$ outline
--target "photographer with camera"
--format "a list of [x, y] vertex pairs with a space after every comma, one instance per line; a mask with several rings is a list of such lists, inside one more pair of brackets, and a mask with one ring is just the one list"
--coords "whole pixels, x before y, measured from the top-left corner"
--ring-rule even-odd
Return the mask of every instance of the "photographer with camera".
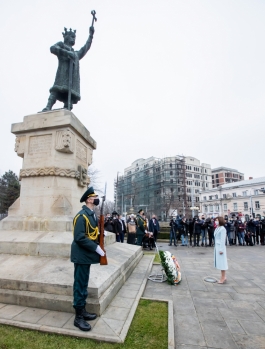
[[111, 216], [110, 213], [107, 213], [104, 221], [104, 230], [108, 231], [109, 232], [113, 232], [113, 221]]

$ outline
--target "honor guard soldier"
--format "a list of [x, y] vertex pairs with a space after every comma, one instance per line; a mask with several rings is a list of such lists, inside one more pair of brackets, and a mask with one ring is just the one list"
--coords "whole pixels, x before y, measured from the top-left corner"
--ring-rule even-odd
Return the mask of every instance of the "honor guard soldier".
[[82, 210], [78, 212], [73, 221], [73, 241], [71, 247], [71, 260], [74, 264], [73, 304], [76, 314], [74, 322], [74, 325], [83, 331], [89, 331], [92, 327], [84, 320], [94, 320], [98, 315], [86, 312], [86, 301], [88, 294], [87, 290], [91, 264], [98, 264], [100, 261], [100, 256], [106, 255], [97, 242], [99, 233], [98, 226], [98, 220], [93, 210], [94, 206], [100, 205], [98, 196], [94, 191], [93, 187], [89, 187], [79, 201], [86, 204], [82, 206]]

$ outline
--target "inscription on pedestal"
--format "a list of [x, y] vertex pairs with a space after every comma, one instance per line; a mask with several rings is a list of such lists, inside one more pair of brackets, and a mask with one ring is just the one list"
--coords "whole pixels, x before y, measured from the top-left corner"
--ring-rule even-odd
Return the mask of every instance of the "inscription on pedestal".
[[30, 137], [29, 144], [29, 154], [33, 155], [34, 154], [40, 154], [50, 152], [51, 148], [52, 139], [52, 135], [50, 134], [47, 135], [33, 136]]
[[79, 158], [83, 162], [87, 164], [87, 148], [78, 140], [77, 139], [76, 146], [76, 154], [77, 158]]

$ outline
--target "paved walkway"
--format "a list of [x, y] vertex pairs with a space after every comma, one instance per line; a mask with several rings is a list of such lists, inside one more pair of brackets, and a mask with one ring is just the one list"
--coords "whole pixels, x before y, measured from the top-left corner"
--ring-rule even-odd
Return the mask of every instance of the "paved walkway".
[[[174, 308], [175, 341], [177, 349], [210, 349], [214, 348], [235, 349], [265, 349], [265, 246], [255, 246], [251, 247], [239, 246], [228, 246], [227, 250], [229, 269], [227, 273], [227, 283], [223, 285], [207, 283], [202, 280], [206, 276], [212, 276], [219, 279], [220, 272], [213, 268], [213, 247], [170, 247], [164, 243], [158, 242], [159, 249], [168, 250], [177, 255], [182, 271], [182, 283], [177, 286], [171, 286], [166, 283], [159, 284], [148, 281], [143, 297], [166, 299], [173, 300]], [[153, 267], [152, 274], [161, 267], [157, 265]]]

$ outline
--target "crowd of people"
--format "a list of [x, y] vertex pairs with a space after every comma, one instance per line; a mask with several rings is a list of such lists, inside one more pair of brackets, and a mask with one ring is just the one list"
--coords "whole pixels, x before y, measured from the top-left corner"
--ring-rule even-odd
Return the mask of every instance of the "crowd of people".
[[123, 243], [125, 234], [127, 234], [127, 243], [131, 244], [135, 244], [151, 250], [155, 247], [155, 243], [160, 229], [159, 222], [154, 214], [150, 220], [145, 216], [144, 210], [140, 209], [137, 215], [131, 214], [127, 220], [115, 211], [110, 214], [109, 212], [106, 216], [104, 224], [104, 228], [106, 231], [114, 233], [116, 236], [116, 241]]
[[[176, 247], [177, 245], [177, 241], [181, 239], [181, 245], [184, 246], [214, 246], [214, 232], [216, 228], [215, 219], [213, 218], [207, 218], [203, 215], [200, 217], [197, 216], [192, 219], [187, 219], [183, 216], [179, 216], [170, 220], [170, 240], [169, 244], [171, 247], [172, 241]], [[246, 245], [250, 246], [259, 245], [259, 244], [264, 245], [265, 229], [265, 217], [259, 218], [250, 217], [249, 221], [243, 221], [241, 217], [233, 216], [230, 220], [226, 215], [224, 227], [226, 230], [226, 244], [233, 245], [238, 245], [242, 246]]]

